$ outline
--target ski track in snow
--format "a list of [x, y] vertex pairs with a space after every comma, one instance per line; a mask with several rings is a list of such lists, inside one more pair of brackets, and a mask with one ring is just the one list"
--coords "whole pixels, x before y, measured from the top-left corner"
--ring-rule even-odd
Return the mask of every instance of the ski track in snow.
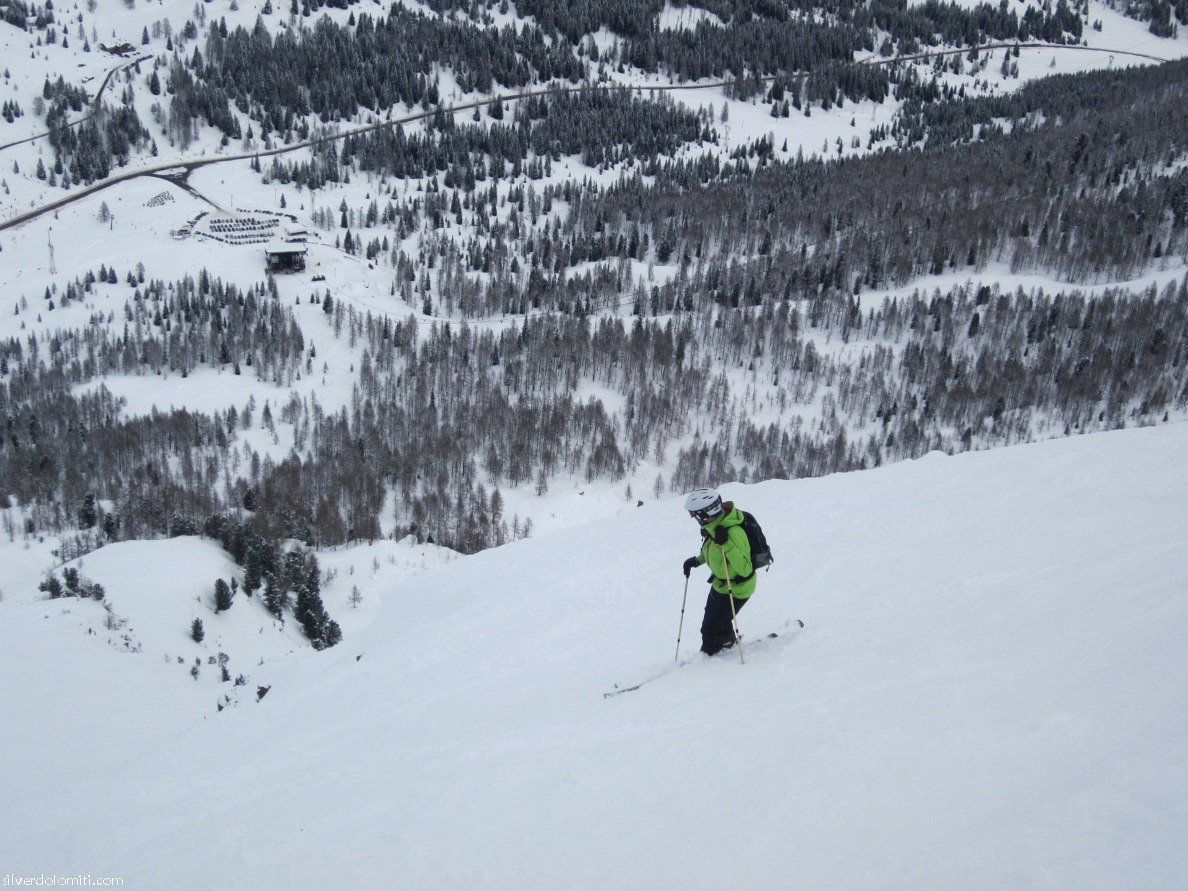
[[[748, 664], [729, 651], [707, 661], [696, 652], [705, 583], [690, 584], [679, 667], [672, 662], [681, 598], [680, 563], [697, 544], [677, 498], [628, 509], [619, 487], [556, 484], [544, 500], [506, 491], [509, 511], [534, 512], [537, 537], [466, 559], [406, 540], [320, 553], [326, 606], [347, 634], [343, 645], [319, 654], [240, 593], [228, 614], [211, 613], [211, 584], [237, 571], [215, 545], [196, 538], [122, 544], [87, 555], [80, 570], [105, 586], [122, 628], [109, 630], [99, 603], [37, 599], [54, 540], [0, 541], [0, 754], [0, 795], [6, 803], [0, 875], [123, 876], [126, 888], [769, 888], [852, 889], [1181, 888], [1188, 873], [1188, 666], [1187, 424], [1175, 424], [947, 458], [938, 455], [859, 474], [724, 489], [761, 519], [778, 559], [740, 620]], [[1, 317], [0, 336], [84, 328], [123, 306], [129, 268], [168, 280], [207, 268], [244, 287], [264, 279], [258, 248], [173, 240], [168, 233], [211, 206], [162, 180], [148, 177], [122, 184], [2, 235], [0, 285], [21, 310]], [[178, 404], [207, 411], [313, 396], [330, 412], [348, 403], [355, 356], [331, 332], [311, 291], [333, 286], [335, 299], [401, 319], [421, 313], [388, 295], [391, 271], [312, 243], [310, 276], [278, 282], [326, 370], [285, 384], [215, 373], [105, 380], [134, 414]], [[809, 155], [886, 122], [891, 109], [865, 103], [786, 122], [711, 89], [671, 90], [687, 106], [730, 111], [721, 151], [768, 134]], [[1188, 33], [1167, 42], [1095, 2], [1089, 15], [1107, 26], [1085, 36], [1101, 53], [1027, 49], [1007, 90], [1039, 75], [1130, 63], [1110, 50], [1188, 55]], [[28, 46], [28, 34], [2, 29], [9, 89], [27, 113], [6, 131], [15, 140], [39, 129], [30, 108], [48, 69], [95, 87], [117, 62], [102, 53]], [[373, 182], [311, 194], [261, 182], [244, 161], [196, 171], [191, 182], [219, 206], [286, 208], [307, 224], [314, 205], [360, 204]], [[31, 175], [47, 147], [32, 141], [5, 150], [4, 218], [61, 195]], [[132, 40], [158, 17], [179, 31], [195, 4], [169, 0], [156, 4], [101, 4], [99, 40]], [[42, 295], [103, 263], [120, 270], [120, 286], [98, 286], [85, 302], [42, 314]], [[249, 684], [231, 692], [207, 660], [224, 649]], [[278, 459], [288, 452], [289, 430], [276, 438], [254, 429], [245, 441]], [[710, 13], [667, 5], [661, 26], [687, 28]], [[195, 158], [225, 152], [206, 131], [188, 152]], [[808, 627], [770, 641], [757, 638], [798, 616]], [[553, 179], [601, 175], [565, 158]], [[991, 267], [985, 281], [1050, 287]], [[250, 29], [257, 4], [217, 13]], [[607, 690], [655, 677], [638, 691], [604, 700]], [[186, 636], [195, 616], [207, 625], [201, 646]], [[659, 469], [647, 466], [634, 482], [644, 492]], [[1160, 284], [1183, 276], [1182, 267], [1151, 275]], [[141, 120], [151, 122], [146, 91], [137, 91]], [[944, 75], [972, 89], [973, 76]], [[104, 202], [115, 219], [97, 222]]]
[[[679, 566], [696, 537], [675, 497], [563, 534], [542, 536], [387, 581], [382, 571], [367, 578], [383, 605], [340, 646], [319, 655], [304, 648], [266, 663], [270, 695], [214, 713], [215, 684], [205, 687], [162, 664], [158, 652], [121, 653], [86, 636], [63, 601], [41, 601], [13, 590], [0, 606], [0, 643], [11, 670], [0, 694], [0, 783], [11, 818], [0, 844], [0, 863], [11, 873], [122, 875], [134, 887], [674, 888], [760, 887], [853, 888], [1176, 888], [1185, 873], [1188, 603], [1187, 424], [1173, 424], [952, 457], [941, 456], [821, 479], [726, 487], [725, 493], [760, 516], [777, 559], [739, 620], [749, 648], [745, 666], [730, 651], [708, 660], [695, 653], [704, 586], [691, 583], [679, 667], [638, 691], [604, 701], [603, 692], [671, 668], [683, 581]], [[177, 597], [176, 609], [139, 610], [138, 635], [182, 641], [191, 607], [169, 570], [219, 558], [185, 539], [141, 544], [137, 558], [161, 589], [123, 592], [116, 560], [106, 581], [115, 604]], [[757, 638], [797, 617], [807, 626], [771, 640]], [[338, 553], [342, 565], [364, 566], [370, 549]], [[86, 558], [100, 575], [102, 551]]]

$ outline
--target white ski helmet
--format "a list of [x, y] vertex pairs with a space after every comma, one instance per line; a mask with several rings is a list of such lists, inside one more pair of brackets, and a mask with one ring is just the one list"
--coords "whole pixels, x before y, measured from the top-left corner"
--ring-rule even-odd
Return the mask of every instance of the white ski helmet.
[[703, 524], [710, 522], [713, 518], [721, 514], [723, 509], [722, 500], [719, 493], [711, 488], [699, 488], [692, 491], [687, 497], [685, 503], [685, 509], [696, 519]]

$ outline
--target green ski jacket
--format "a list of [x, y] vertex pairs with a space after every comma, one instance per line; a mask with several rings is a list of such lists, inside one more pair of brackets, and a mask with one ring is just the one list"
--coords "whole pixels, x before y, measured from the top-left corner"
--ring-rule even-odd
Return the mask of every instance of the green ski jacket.
[[[715, 591], [723, 594], [732, 593], [735, 598], [746, 599], [755, 591], [757, 580], [751, 561], [750, 543], [742, 526], [743, 519], [742, 512], [735, 507], [732, 502], [724, 502], [723, 513], [701, 529], [705, 537], [698, 557], [699, 565], [707, 565], [713, 575], [712, 584]], [[720, 546], [713, 541], [714, 532], [719, 526], [727, 528], [728, 538], [726, 544]]]

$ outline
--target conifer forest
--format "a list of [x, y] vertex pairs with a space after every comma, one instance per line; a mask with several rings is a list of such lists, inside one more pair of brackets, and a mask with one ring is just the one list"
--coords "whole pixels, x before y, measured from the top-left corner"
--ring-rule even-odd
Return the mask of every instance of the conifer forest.
[[[302, 279], [294, 302], [268, 273], [249, 283], [212, 269], [170, 277], [113, 260], [37, 293], [9, 292], [8, 314], [49, 319], [72, 305], [97, 306], [85, 327], [40, 326], [0, 341], [0, 498], [9, 534], [63, 534], [79, 554], [106, 541], [205, 533], [251, 569], [250, 591], [283, 577], [298, 591], [309, 565], [286, 567], [278, 543], [294, 539], [313, 549], [408, 533], [468, 554], [532, 534], [532, 517], [507, 510], [504, 493], [572, 479], [621, 487], [643, 463], [666, 468], [637, 499], [727, 482], [816, 476], [908, 459], [1171, 420], [1188, 410], [1188, 277], [1137, 292], [1123, 284], [1149, 271], [1182, 268], [1188, 255], [1188, 61], [1049, 76], [997, 94], [955, 88], [942, 77], [952, 71], [1010, 77], [1022, 44], [1075, 45], [1092, 26], [1086, 3], [982, 4], [772, 0], [584, 0], [515, 2], [512, 24], [507, 0], [432, 0], [420, 5], [271, 0], [253, 26], [229, 25], [201, 2], [184, 28], [142, 37], [153, 50], [111, 83], [100, 106], [61, 78], [46, 79], [38, 104], [49, 139], [37, 178], [58, 193], [96, 183], [158, 153], [209, 143], [244, 153], [263, 196], [281, 188], [317, 198], [302, 217], [316, 239], [374, 270], [390, 309], [359, 306], [328, 283]], [[778, 135], [739, 139], [725, 111], [680, 100], [676, 88], [713, 81], [729, 100], [750, 102], [776, 121], [897, 102], [894, 117], [853, 140], [790, 153]], [[118, 376], [187, 376], [204, 369], [276, 385], [278, 398], [207, 412], [178, 408], [131, 416], [106, 382]], [[23, 29], [42, 46], [75, 39], [80, 29], [50, 3], [5, 0], [1, 27]], [[353, 384], [346, 400], [287, 390], [294, 381], [325, 378], [327, 343], [349, 346]], [[1188, 4], [1159, 1], [1129, 11], [1155, 34], [1188, 25]], [[247, 446], [244, 430], [292, 437], [283, 457]], [[986, 278], [988, 268], [1043, 277], [1045, 285], [1003, 287]], [[672, 8], [695, 15], [696, 26], [660, 29], [656, 18]], [[423, 115], [420, 127], [385, 126], [396, 106]], [[649, 88], [621, 86], [624, 71], [656, 77]], [[299, 322], [296, 306], [320, 308], [319, 325]], [[35, 109], [5, 105], [10, 122]]]

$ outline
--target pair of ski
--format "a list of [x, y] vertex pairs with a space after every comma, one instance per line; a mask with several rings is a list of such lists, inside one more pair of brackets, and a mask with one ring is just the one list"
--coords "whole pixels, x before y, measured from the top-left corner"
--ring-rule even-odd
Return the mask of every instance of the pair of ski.
[[[602, 698], [607, 699], [622, 694], [636, 691], [649, 684], [666, 676], [682, 666], [690, 664], [691, 660], [678, 662], [667, 667], [663, 670], [630, 686], [621, 686], [616, 684], [613, 689], [604, 693]], [[788, 629], [795, 631], [804, 628], [804, 622], [798, 619], [788, 623], [782, 631]], [[759, 640], [779, 638], [781, 632], [771, 632]]]

